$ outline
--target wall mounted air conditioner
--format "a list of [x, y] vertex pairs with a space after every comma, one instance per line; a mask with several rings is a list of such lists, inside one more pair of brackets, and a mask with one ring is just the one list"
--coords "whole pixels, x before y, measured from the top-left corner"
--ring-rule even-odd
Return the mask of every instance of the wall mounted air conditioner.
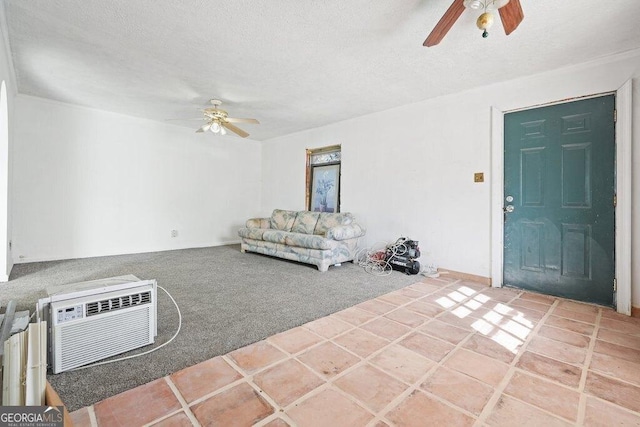
[[53, 373], [59, 373], [129, 351], [153, 343], [157, 332], [157, 284], [155, 280], [141, 280], [132, 275], [124, 276], [66, 285], [48, 289], [49, 297], [39, 300], [36, 311], [49, 323], [49, 365]]

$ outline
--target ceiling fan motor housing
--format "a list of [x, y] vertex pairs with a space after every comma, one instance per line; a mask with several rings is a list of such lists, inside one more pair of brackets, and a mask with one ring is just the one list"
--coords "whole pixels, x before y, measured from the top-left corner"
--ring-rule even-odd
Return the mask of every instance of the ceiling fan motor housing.
[[496, 10], [506, 5], [510, 0], [464, 0], [463, 4], [467, 8], [476, 10], [480, 10], [489, 11]]
[[228, 115], [226, 111], [213, 107], [215, 108], [208, 108], [204, 110], [205, 114], [208, 118], [221, 120], [225, 120], [226, 119]]

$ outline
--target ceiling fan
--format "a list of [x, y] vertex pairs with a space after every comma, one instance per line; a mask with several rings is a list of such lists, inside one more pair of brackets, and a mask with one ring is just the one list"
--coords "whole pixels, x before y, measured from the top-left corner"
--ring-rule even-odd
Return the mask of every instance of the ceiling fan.
[[482, 35], [485, 39], [488, 35], [487, 30], [493, 22], [493, 17], [492, 12], [498, 10], [506, 35], [511, 34], [523, 20], [524, 14], [519, 0], [454, 0], [449, 8], [442, 17], [422, 45], [429, 47], [437, 45], [445, 36], [466, 8], [483, 11], [477, 21], [477, 26], [483, 30]]
[[220, 109], [219, 107], [222, 103], [222, 101], [215, 99], [209, 101], [214, 106], [203, 109], [204, 119], [207, 122], [196, 131], [198, 133], [209, 131], [223, 135], [225, 135], [227, 129], [245, 139], [250, 134], [234, 125], [233, 123], [244, 123], [259, 124], [258, 120], [251, 118], [237, 118], [229, 117], [227, 111]]

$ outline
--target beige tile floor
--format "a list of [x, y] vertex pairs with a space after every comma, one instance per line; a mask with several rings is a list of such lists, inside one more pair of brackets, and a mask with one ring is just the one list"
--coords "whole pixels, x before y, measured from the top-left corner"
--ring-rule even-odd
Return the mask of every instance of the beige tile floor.
[[76, 425], [121, 426], [151, 425], [162, 426], [218, 425], [223, 426], [516, 426], [619, 425], [640, 426], [640, 319], [621, 316], [610, 309], [508, 289], [493, 289], [474, 283], [444, 278], [428, 279], [199, 364], [72, 413]]

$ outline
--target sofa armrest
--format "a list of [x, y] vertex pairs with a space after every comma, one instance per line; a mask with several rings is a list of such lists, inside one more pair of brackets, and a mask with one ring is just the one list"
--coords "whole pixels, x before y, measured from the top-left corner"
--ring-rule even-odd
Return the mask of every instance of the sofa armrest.
[[365, 228], [356, 223], [352, 223], [354, 224], [337, 226], [329, 228], [326, 233], [326, 238], [336, 240], [346, 240], [356, 238], [363, 236], [366, 232]]
[[246, 221], [246, 228], [251, 228], [270, 229], [270, 218], [251, 218]]

